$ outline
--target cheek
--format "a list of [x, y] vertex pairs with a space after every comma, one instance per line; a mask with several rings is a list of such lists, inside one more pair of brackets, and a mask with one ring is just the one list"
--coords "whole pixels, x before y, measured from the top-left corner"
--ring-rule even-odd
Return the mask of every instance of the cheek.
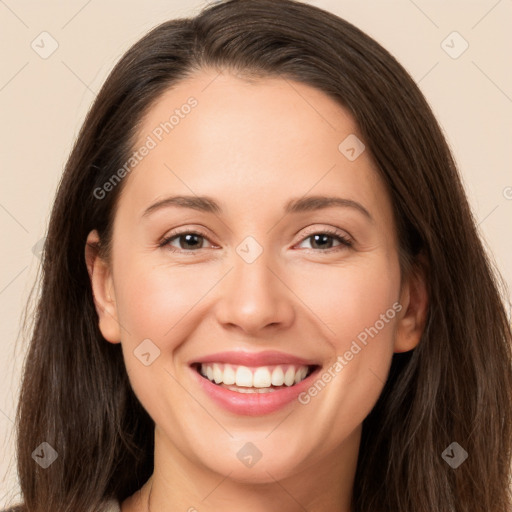
[[[164, 265], [155, 266], [148, 263], [148, 258], [134, 258], [130, 261], [126, 258], [117, 266], [116, 285], [116, 295], [118, 316], [122, 327], [122, 342], [125, 364], [133, 390], [152, 418], [159, 418], [162, 423], [168, 421], [179, 424], [179, 414], [187, 405], [188, 398], [176, 381], [176, 370], [172, 356], [187, 339], [197, 323], [196, 316], [200, 310], [200, 300], [212, 286], [205, 275], [203, 280], [192, 267], [172, 267]], [[150, 353], [147, 367], [141, 354]], [[154, 391], [165, 389], [165, 397]], [[174, 405], [169, 407], [167, 400]]]
[[131, 264], [127, 261], [119, 264], [116, 286], [116, 296], [118, 317], [124, 328], [124, 341], [136, 343], [143, 339], [148, 338], [152, 339], [162, 350], [172, 348], [173, 340], [177, 340], [187, 314], [198, 302], [211, 286], [208, 279], [199, 279], [198, 274], [191, 266], [175, 267], [157, 266], [151, 265], [141, 259], [135, 260]]
[[351, 342], [359, 336], [362, 341], [370, 329], [375, 337], [375, 332], [372, 328], [375, 324], [381, 339], [385, 338], [391, 341], [392, 327], [395, 323], [396, 311], [393, 306], [399, 299], [400, 271], [397, 259], [369, 257], [353, 265], [336, 266], [322, 265], [311, 266], [311, 270], [305, 268], [300, 274], [294, 274], [291, 287], [303, 301], [305, 305], [321, 322], [316, 321], [321, 325], [337, 354], [341, 354], [350, 348]]
[[[393, 329], [396, 322], [396, 303], [399, 297], [399, 280], [392, 277], [393, 272], [387, 267], [380, 272], [373, 272], [369, 270], [356, 275], [355, 271], [347, 283], [341, 301], [339, 319], [336, 325], [340, 335], [337, 339], [336, 346], [338, 354], [348, 352], [358, 354], [358, 358], [378, 363], [385, 360], [386, 356], [392, 352], [393, 340]], [[347, 353], [347, 360], [353, 356]], [[361, 353], [358, 352], [358, 344], [361, 348]], [[373, 340], [378, 343], [369, 343]]]
[[327, 270], [323, 273], [317, 270], [315, 277], [304, 281], [315, 282], [315, 288], [303, 286], [300, 295], [328, 327], [328, 339], [332, 348], [332, 359], [305, 393], [298, 397], [311, 417], [315, 417], [314, 426], [320, 432], [326, 447], [334, 445], [342, 438], [358, 426], [371, 411], [378, 399], [384, 386], [392, 359], [395, 326], [400, 309], [399, 296], [400, 273], [398, 261], [384, 259], [369, 261], [364, 265]]
[[320, 381], [304, 398], [304, 403], [315, 402], [315, 396], [322, 395], [322, 400], [332, 406], [331, 413], [337, 417], [324, 418], [326, 424], [333, 421], [346, 422], [347, 410], [359, 421], [363, 420], [378, 399], [386, 380], [393, 354], [395, 326], [401, 306], [399, 302], [400, 269], [397, 259], [377, 258], [368, 258], [364, 264], [335, 268], [326, 266], [315, 269], [311, 276], [303, 275], [301, 280], [296, 280], [294, 289], [311, 311], [321, 320], [320, 324], [332, 349], [331, 364], [325, 368], [320, 376]]

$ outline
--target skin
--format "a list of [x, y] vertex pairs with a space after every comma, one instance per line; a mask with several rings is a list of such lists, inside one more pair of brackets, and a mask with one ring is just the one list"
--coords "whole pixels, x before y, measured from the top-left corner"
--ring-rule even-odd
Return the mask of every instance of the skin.
[[[111, 258], [106, 262], [87, 244], [86, 256], [103, 337], [110, 343], [121, 343], [127, 371], [136, 395], [155, 422], [155, 471], [144, 487], [122, 503], [122, 512], [146, 511], [151, 489], [151, 511], [260, 512], [271, 510], [321, 512], [332, 511], [349, 512], [363, 420], [373, 408], [384, 386], [393, 353], [411, 350], [418, 344], [424, 327], [427, 304], [425, 277], [419, 272], [401, 280], [395, 222], [388, 193], [367, 150], [351, 162], [337, 148], [350, 133], [362, 138], [350, 112], [319, 90], [300, 83], [267, 78], [249, 82], [226, 71], [203, 70], [165, 93], [150, 109], [140, 128], [138, 148], [152, 130], [193, 95], [199, 104], [126, 176], [115, 217]], [[352, 341], [398, 301], [402, 308], [307, 405], [294, 402], [271, 414], [244, 417], [225, 410], [209, 399], [192, 377], [188, 361], [218, 351], [242, 349], [249, 351], [277, 350], [318, 361], [327, 369], [350, 348]], [[285, 202], [306, 195], [336, 196], [356, 201], [369, 211], [372, 221], [354, 207], [335, 207], [283, 215]], [[222, 206], [222, 215], [178, 207], [163, 208], [143, 217], [146, 208], [167, 196], [180, 195], [208, 195]], [[142, 340], [150, 338], [161, 354], [147, 367], [132, 353]], [[264, 252], [249, 264], [235, 250], [247, 236], [253, 236]], [[182, 236], [169, 243], [183, 254], [159, 245], [159, 241], [179, 226], [181, 234], [198, 229], [205, 235], [192, 240], [192, 248]], [[263, 457], [250, 469], [240, 462], [236, 454], [247, 441], [257, 446]], [[353, 247], [345, 247], [334, 237], [317, 246], [313, 235], [334, 228], [353, 241]], [[93, 230], [87, 242], [99, 240]]]

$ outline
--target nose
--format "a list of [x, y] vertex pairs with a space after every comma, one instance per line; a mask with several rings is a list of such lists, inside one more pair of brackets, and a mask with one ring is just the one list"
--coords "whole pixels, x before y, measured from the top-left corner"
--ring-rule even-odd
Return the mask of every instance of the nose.
[[270, 267], [265, 251], [255, 261], [248, 263], [236, 255], [233, 268], [222, 282], [220, 293], [220, 298], [217, 302], [216, 313], [217, 321], [227, 329], [238, 329], [247, 334], [255, 335], [268, 330], [284, 329], [290, 326], [294, 321], [295, 313], [293, 302], [293, 293], [286, 285], [286, 278], [280, 271]]

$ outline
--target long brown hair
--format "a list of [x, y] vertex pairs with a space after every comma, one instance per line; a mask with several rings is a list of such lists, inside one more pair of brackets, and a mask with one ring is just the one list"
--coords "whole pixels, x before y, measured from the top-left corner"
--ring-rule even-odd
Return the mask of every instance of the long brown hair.
[[[14, 510], [34, 512], [97, 512], [108, 497], [123, 500], [140, 488], [153, 472], [154, 423], [131, 390], [119, 345], [105, 342], [100, 332], [84, 256], [87, 234], [97, 228], [103, 247], [108, 247], [116, 204], [122, 183], [100, 200], [93, 194], [128, 160], [142, 117], [165, 91], [200, 68], [227, 69], [248, 77], [283, 77], [316, 87], [350, 110], [388, 188], [397, 221], [401, 265], [404, 274], [423, 264], [428, 271], [429, 312], [426, 327], [418, 347], [408, 353], [395, 355], [383, 393], [364, 423], [352, 503], [353, 512], [511, 512], [510, 484], [512, 451], [512, 378], [511, 331], [505, 310], [502, 279], [483, 249], [454, 160], [432, 112], [414, 81], [390, 53], [353, 25], [316, 7], [291, 0], [235, 0], [210, 6], [193, 18], [168, 21], [153, 29], [123, 56], [107, 79], [88, 114], [67, 163], [54, 203], [43, 253], [41, 290], [25, 366], [16, 420], [18, 471], [24, 503]], [[45, 441], [57, 451], [58, 459], [45, 470], [34, 462], [32, 452]], [[468, 459], [454, 470], [442, 454], [455, 441], [468, 452]]]

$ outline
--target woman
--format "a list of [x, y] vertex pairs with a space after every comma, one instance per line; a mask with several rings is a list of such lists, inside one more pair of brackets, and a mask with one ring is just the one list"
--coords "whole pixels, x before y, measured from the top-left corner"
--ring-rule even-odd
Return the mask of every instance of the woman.
[[511, 333], [500, 294], [498, 278], [484, 252], [452, 157], [432, 112], [412, 79], [388, 52], [348, 22], [315, 7], [286, 0], [235, 0], [207, 8], [195, 18], [164, 22], [132, 47], [112, 71], [87, 117], [68, 162], [55, 201], [44, 251], [42, 290], [18, 407], [18, 468], [24, 503], [14, 510], [41, 511], [297, 511], [324, 512], [509, 511], [512, 425]]

